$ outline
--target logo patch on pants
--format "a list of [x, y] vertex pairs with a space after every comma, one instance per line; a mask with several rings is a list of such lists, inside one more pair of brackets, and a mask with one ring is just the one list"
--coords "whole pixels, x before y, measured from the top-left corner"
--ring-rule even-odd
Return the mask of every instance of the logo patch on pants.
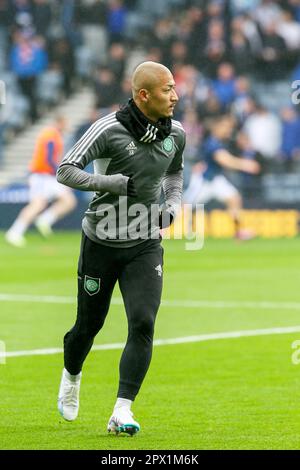
[[85, 275], [84, 280], [84, 288], [85, 290], [90, 296], [95, 295], [100, 291], [100, 287], [101, 279], [99, 278], [94, 278], [87, 275]]

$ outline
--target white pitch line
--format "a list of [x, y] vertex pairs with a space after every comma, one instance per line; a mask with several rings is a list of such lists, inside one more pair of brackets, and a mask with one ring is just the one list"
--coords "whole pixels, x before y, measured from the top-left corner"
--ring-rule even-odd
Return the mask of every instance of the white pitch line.
[[[262, 329], [234, 331], [228, 332], [223, 332], [191, 336], [166, 339], [160, 339], [154, 340], [154, 346], [181, 344], [203, 342], [213, 340], [228, 339], [232, 339], [246, 337], [250, 337], [296, 333], [300, 332], [300, 325], [295, 326]], [[6, 352], [6, 354], [0, 352], [0, 360], [2, 356], [8, 358], [11, 357], [37, 356], [63, 353], [63, 348], [52, 348], [50, 349], [42, 349]], [[125, 345], [124, 343], [114, 343], [112, 344], [97, 345], [93, 346], [92, 351], [107, 350], [116, 350], [123, 349]]]
[[[161, 306], [165, 307], [186, 308], [199, 308], [203, 307], [208, 308], [235, 308], [258, 309], [283, 309], [300, 310], [300, 302], [284, 302], [280, 301], [276, 302], [272, 301], [222, 301], [198, 300], [163, 300]], [[76, 304], [76, 297], [68, 296], [55, 296], [45, 295], [45, 296], [21, 294], [10, 294], [0, 293], [0, 302], [28, 302], [62, 304]], [[120, 298], [112, 298], [112, 305], [123, 305], [123, 300]]]

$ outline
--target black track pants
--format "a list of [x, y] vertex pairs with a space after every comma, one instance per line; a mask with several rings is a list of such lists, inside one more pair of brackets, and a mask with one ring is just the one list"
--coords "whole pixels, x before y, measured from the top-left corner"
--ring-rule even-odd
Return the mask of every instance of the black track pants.
[[118, 280], [125, 306], [128, 323], [128, 335], [126, 344], [121, 358], [119, 371], [120, 375], [118, 397], [134, 400], [139, 390], [150, 364], [152, 353], [154, 325], [161, 298], [162, 284], [163, 249], [159, 240], [148, 240], [131, 248], [114, 248], [95, 243], [83, 233], [78, 268], [78, 303], [76, 324], [64, 337], [64, 354], [65, 368], [72, 374], [80, 373], [84, 361], [92, 346], [95, 335], [99, 332], [103, 325], [109, 309], [112, 293], [117, 280]]

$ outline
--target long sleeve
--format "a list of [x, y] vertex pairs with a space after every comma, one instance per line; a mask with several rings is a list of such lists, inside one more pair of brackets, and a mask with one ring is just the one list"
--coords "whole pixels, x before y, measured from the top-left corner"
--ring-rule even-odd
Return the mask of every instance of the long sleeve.
[[94, 123], [85, 133], [82, 137], [71, 149], [66, 155], [59, 166], [57, 173], [57, 178], [58, 182], [74, 189], [85, 191], [107, 192], [118, 195], [127, 195], [127, 185], [129, 178], [121, 174], [109, 175], [95, 174], [91, 174], [82, 170], [91, 162], [97, 159], [101, 159], [109, 157], [109, 151], [106, 140], [106, 133], [108, 129], [118, 123], [115, 117], [115, 112], [113, 114], [99, 120]]
[[71, 164], [64, 164], [59, 167], [57, 173], [57, 181], [60, 183], [75, 189], [85, 191], [108, 192], [119, 195], [127, 195], [127, 185], [129, 178], [120, 174], [112, 175], [91, 174], [84, 171]]
[[162, 183], [163, 190], [165, 197], [165, 203], [170, 209], [173, 215], [177, 215], [176, 214], [180, 209], [182, 196], [183, 186], [183, 175], [184, 159], [185, 137], [185, 133], [182, 133], [182, 140], [179, 146], [175, 156], [164, 177]]

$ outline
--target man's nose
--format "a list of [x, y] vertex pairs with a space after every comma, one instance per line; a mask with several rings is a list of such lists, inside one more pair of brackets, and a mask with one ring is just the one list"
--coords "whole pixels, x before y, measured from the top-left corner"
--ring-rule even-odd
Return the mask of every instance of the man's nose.
[[172, 101], [176, 101], [176, 103], [179, 99], [177, 94], [175, 90], [173, 88], [172, 92], [172, 96], [171, 97]]

